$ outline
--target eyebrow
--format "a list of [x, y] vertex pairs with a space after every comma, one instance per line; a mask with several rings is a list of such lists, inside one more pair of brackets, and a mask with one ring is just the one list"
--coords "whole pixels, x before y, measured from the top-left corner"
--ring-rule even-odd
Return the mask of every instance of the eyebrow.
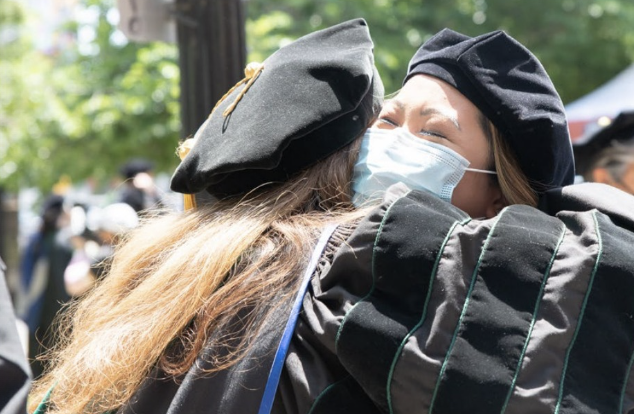
[[[419, 112], [419, 116], [424, 117], [432, 115], [436, 115], [448, 120], [460, 131], [462, 130], [460, 125], [457, 119], [454, 114], [448, 112], [442, 109], [433, 107], [431, 108], [424, 108]], [[407, 105], [401, 101], [395, 98], [385, 101], [391, 103], [395, 105], [399, 110], [404, 111]]]
[[419, 115], [422, 116], [437, 115], [448, 120], [461, 132], [461, 127], [456, 117], [452, 114], [446, 112], [441, 109], [435, 108], [427, 108], [420, 111]]

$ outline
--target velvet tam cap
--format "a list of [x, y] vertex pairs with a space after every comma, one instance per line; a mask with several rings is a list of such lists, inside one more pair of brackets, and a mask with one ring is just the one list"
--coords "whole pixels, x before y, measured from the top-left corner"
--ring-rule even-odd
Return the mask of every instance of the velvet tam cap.
[[531, 186], [538, 194], [552, 188], [572, 184], [574, 180], [574, 161], [565, 113], [563, 104], [548, 75], [539, 61], [530, 51], [503, 31], [495, 31], [472, 38], [448, 29], [443, 29], [423, 44], [412, 58], [403, 85], [415, 74], [425, 74], [441, 79], [454, 87], [473, 103], [495, 126], [507, 140]]
[[363, 133], [381, 109], [384, 90], [373, 61], [373, 45], [366, 22], [362, 19], [355, 19], [307, 35], [281, 48], [263, 62], [262, 70], [247, 83], [228, 93], [195, 134], [195, 144], [176, 170], [171, 181], [171, 190], [192, 195], [204, 190], [214, 196], [221, 197], [245, 193], [265, 183], [283, 181], [347, 145]]

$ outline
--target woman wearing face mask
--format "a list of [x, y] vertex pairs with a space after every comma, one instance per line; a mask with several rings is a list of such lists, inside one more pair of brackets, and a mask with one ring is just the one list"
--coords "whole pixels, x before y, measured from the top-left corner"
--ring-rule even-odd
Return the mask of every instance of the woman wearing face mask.
[[388, 100], [361, 150], [361, 161], [367, 164], [359, 166], [355, 183], [358, 201], [380, 193], [380, 189], [396, 180], [394, 174], [402, 170], [409, 188], [421, 188], [433, 192], [474, 217], [493, 218], [505, 205], [520, 204], [536, 206], [540, 194], [547, 190], [572, 183], [574, 174], [572, 155], [563, 106], [547, 74], [534, 56], [505, 33], [495, 32], [473, 38], [445, 29], [425, 43], [412, 58], [403, 87], [393, 99]]
[[401, 91], [385, 103], [377, 121], [363, 139], [353, 178], [353, 201], [357, 206], [385, 197], [376, 217], [367, 216], [349, 242], [351, 253], [362, 251], [364, 230], [373, 237], [370, 273], [372, 285], [344, 316], [335, 339], [339, 359], [384, 413], [557, 413], [634, 412], [634, 380], [631, 374], [634, 358], [634, 304], [634, 260], [630, 252], [634, 237], [634, 199], [603, 185], [568, 186], [575, 180], [572, 154], [562, 102], [537, 58], [504, 32], [493, 32], [473, 38], [445, 29], [428, 40], [413, 57]]
[[[247, 81], [228, 93], [194, 137], [193, 145], [172, 178], [172, 189], [187, 194], [207, 192], [220, 201], [154, 219], [141, 226], [115, 254], [109, 276], [77, 305], [51, 371], [37, 384], [32, 401], [44, 400], [40, 412], [81, 413], [362, 413], [621, 412], [632, 407], [633, 386], [629, 376], [634, 347], [632, 262], [622, 251], [633, 243], [630, 199], [619, 200], [622, 210], [590, 209], [586, 191], [558, 187], [571, 180], [572, 166], [561, 102], [535, 56], [501, 31], [472, 39], [445, 30], [426, 43], [412, 61], [405, 86], [377, 118], [383, 90], [373, 65], [366, 23], [358, 19], [309, 35], [282, 49], [249, 74]], [[535, 205], [538, 198], [542, 210], [516, 203]]]

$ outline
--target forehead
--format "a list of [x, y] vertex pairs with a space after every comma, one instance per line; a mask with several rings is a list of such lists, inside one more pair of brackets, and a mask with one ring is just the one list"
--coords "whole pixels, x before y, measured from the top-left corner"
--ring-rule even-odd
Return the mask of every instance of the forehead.
[[[411, 77], [396, 96], [385, 103], [385, 109], [393, 114], [395, 120], [415, 133], [428, 125], [440, 128], [447, 139], [444, 144], [457, 151], [466, 158], [477, 168], [487, 168], [491, 151], [490, 140], [486, 119], [475, 105], [455, 88], [444, 81], [431, 76], [419, 74]], [[445, 127], [451, 125], [455, 127]]]
[[432, 116], [437, 115], [450, 120], [460, 129], [460, 125], [465, 126], [482, 128], [484, 118], [478, 108], [455, 88], [442, 80], [428, 75], [419, 74], [411, 78], [398, 93], [395, 97], [386, 101], [384, 106], [387, 110], [399, 112], [414, 117], [423, 119]]
[[420, 74], [410, 78], [407, 82], [394, 98], [386, 102], [386, 104], [390, 103], [401, 109], [405, 109], [425, 105], [433, 105], [449, 107], [457, 111], [464, 112], [479, 113], [477, 107], [455, 88], [447, 83], [437, 78], [428, 75]]

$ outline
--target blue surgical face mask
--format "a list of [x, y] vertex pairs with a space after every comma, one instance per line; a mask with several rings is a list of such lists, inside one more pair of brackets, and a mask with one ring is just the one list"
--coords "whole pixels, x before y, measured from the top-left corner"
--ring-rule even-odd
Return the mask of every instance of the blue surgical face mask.
[[370, 200], [381, 199], [388, 187], [399, 182], [406, 184], [410, 189], [425, 190], [450, 203], [453, 191], [466, 171], [495, 174], [491, 171], [468, 168], [469, 161], [449, 148], [418, 137], [401, 128], [389, 130], [372, 128], [367, 130], [363, 138], [358, 158], [354, 170], [352, 187], [353, 191], [353, 205], [359, 206]]

